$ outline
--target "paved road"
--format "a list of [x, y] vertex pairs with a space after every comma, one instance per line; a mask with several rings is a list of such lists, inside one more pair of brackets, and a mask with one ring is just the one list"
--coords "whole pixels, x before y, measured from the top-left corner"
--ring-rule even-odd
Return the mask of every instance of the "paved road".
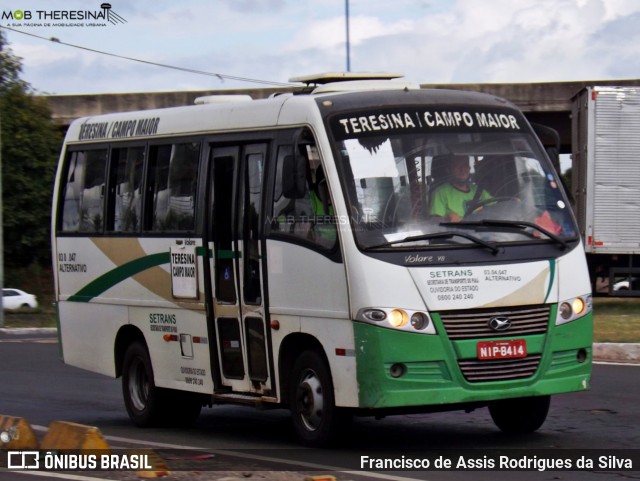
[[[259, 461], [235, 455], [263, 455], [270, 458], [297, 459], [323, 466], [352, 466], [359, 463], [361, 455], [377, 456], [382, 453], [397, 457], [444, 451], [445, 455], [454, 457], [464, 451], [465, 459], [482, 458], [486, 450], [507, 449], [511, 453], [559, 453], [568, 455], [590, 453], [589, 449], [635, 449], [640, 447], [640, 386], [637, 381], [640, 370], [638, 366], [598, 365], [594, 367], [592, 390], [585, 393], [561, 395], [554, 398], [548, 420], [539, 433], [525, 438], [504, 436], [496, 430], [485, 409], [474, 412], [399, 416], [378, 420], [367, 418], [357, 419], [349, 435], [343, 439], [338, 449], [319, 451], [297, 449], [287, 411], [258, 411], [248, 408], [220, 406], [205, 410], [196, 425], [189, 429], [138, 429], [132, 426], [125, 413], [118, 381], [63, 365], [59, 360], [57, 346], [46, 339], [31, 341], [13, 339], [0, 339], [0, 414], [25, 417], [35, 426], [47, 426], [52, 420], [64, 420], [98, 426], [106, 436], [112, 436], [114, 445], [123, 444], [123, 438], [140, 440], [151, 447], [185, 446], [216, 450], [226, 449], [234, 451], [228, 461], [230, 468], [246, 469]], [[391, 477], [378, 470], [372, 470], [378, 479], [427, 479], [450, 480], [473, 479], [479, 481], [501, 479], [538, 479], [585, 480], [614, 478], [615, 474], [594, 470], [578, 472], [529, 472], [524, 476], [517, 472], [397, 472]], [[361, 474], [339, 475], [339, 480], [364, 479]], [[217, 451], [219, 458], [223, 458], [225, 452]], [[0, 471], [0, 480], [15, 478], [5, 478]]]

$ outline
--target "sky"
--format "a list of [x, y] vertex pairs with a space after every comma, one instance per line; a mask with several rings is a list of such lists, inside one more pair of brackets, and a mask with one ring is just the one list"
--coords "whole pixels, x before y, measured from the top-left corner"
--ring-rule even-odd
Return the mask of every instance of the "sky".
[[[347, 69], [346, 8], [348, 1], [350, 70], [354, 72], [397, 72], [418, 83], [458, 83], [535, 82], [640, 78], [640, 0], [182, 0], [111, 0], [110, 20], [63, 18], [83, 12], [102, 13], [100, 0], [10, 0], [2, 3], [0, 25], [14, 29], [3, 31], [14, 54], [22, 58], [23, 77], [38, 94], [76, 94], [255, 88], [264, 84], [234, 80], [229, 76], [286, 84], [291, 77]], [[90, 50], [214, 74], [204, 75], [146, 64], [99, 53]]]

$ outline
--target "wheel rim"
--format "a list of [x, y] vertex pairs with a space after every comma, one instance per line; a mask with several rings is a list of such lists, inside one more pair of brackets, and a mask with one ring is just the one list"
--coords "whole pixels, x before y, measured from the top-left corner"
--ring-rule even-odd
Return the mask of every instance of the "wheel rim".
[[129, 370], [129, 374], [128, 387], [132, 404], [137, 411], [142, 411], [146, 408], [150, 389], [150, 382], [145, 367], [144, 362], [137, 357], [132, 363]]
[[296, 395], [296, 410], [299, 415], [302, 422], [307, 430], [312, 431], [316, 431], [320, 426], [322, 422], [324, 400], [323, 393], [323, 387], [316, 373], [311, 370], [306, 370], [303, 374], [297, 388]]

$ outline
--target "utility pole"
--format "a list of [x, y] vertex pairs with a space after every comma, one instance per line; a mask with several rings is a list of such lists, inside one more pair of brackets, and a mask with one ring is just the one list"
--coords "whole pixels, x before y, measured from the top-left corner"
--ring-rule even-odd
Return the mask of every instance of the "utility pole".
[[350, 57], [350, 36], [349, 13], [349, 0], [345, 0], [345, 6], [346, 28], [346, 68], [347, 72], [351, 72]]
[[[2, 144], [1, 131], [2, 133], [1, 116], [0, 114], [0, 289], [4, 289], [4, 267], [3, 244], [3, 218], [2, 214], [3, 210], [2, 183], [2, 147], [1, 149]], [[5, 324], [4, 313], [3, 296], [0, 296], [0, 328], [3, 328]]]

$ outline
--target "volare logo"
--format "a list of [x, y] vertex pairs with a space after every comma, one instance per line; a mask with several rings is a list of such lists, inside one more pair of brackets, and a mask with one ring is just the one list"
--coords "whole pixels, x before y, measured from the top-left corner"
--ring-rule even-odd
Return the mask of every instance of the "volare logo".
[[95, 26], [104, 26], [128, 23], [123, 17], [114, 12], [110, 3], [102, 3], [99, 9], [93, 10], [28, 10], [24, 9], [10, 10], [3, 10], [0, 19], [5, 22], [12, 22], [8, 26], [17, 27], [35, 27], [86, 26], [90, 27]]

